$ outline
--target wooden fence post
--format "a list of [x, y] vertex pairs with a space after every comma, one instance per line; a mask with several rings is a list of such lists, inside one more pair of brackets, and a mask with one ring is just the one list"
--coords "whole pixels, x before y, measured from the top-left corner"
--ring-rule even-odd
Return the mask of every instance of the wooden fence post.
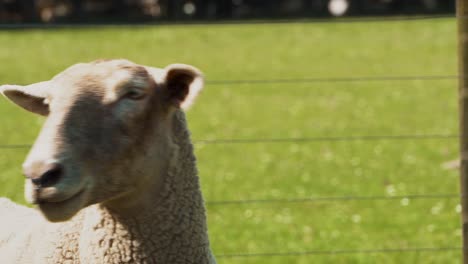
[[463, 257], [463, 263], [468, 264], [468, 0], [457, 0], [458, 37], [459, 65], [459, 92], [460, 144], [460, 155], [461, 159], [460, 172], [460, 189], [461, 195], [462, 215]]

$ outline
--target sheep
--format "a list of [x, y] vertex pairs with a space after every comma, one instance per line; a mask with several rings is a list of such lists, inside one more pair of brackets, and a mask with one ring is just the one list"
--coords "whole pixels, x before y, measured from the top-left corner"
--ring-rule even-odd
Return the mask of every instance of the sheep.
[[194, 153], [183, 110], [187, 109], [203, 87], [203, 77], [199, 70], [189, 65], [173, 64], [161, 69], [139, 65], [127, 60], [117, 59], [75, 64], [50, 80], [25, 86], [13, 85], [2, 85], [0, 90], [9, 100], [29, 111], [46, 117], [44, 124], [23, 165], [23, 172], [26, 178], [25, 195], [27, 201], [37, 206], [39, 210], [17, 205], [6, 199], [0, 199], [0, 258], [2, 263], [182, 263], [217, 263], [210, 249], [204, 204], [201, 192]]

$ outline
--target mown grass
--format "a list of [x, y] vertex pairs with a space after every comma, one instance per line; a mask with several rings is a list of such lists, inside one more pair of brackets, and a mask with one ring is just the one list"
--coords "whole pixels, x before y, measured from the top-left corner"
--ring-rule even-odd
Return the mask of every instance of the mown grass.
[[[456, 25], [454, 19], [420, 21], [357, 23], [318, 23], [235, 25], [127, 27], [89, 29], [0, 31], [0, 82], [24, 84], [47, 79], [73, 63], [101, 58], [127, 58], [136, 62], [161, 67], [174, 62], [182, 62], [195, 65], [204, 71], [209, 80], [322, 78], [371, 76], [456, 75]], [[413, 80], [328, 83], [232, 84], [209, 84], [188, 115], [194, 139], [238, 139], [378, 135], [457, 134], [457, 80]], [[440, 164], [457, 157], [457, 139], [426, 139], [422, 140], [388, 140], [243, 144], [197, 144], [196, 149], [206, 201], [249, 199], [274, 199], [353, 195], [364, 196], [385, 196], [415, 194], [458, 194], [458, 177], [456, 171], [443, 170]], [[207, 205], [211, 239], [215, 254], [280, 252], [322, 250], [434, 247], [455, 247], [461, 245], [458, 198], [416, 199], [227, 205]], [[219, 263], [460, 263], [460, 251], [441, 251], [437, 252], [318, 255], [280, 257], [220, 258]], [[43, 119], [21, 111], [4, 100], [0, 104], [2, 119], [0, 144], [17, 144], [32, 143]], [[0, 149], [0, 194], [23, 204], [20, 165], [27, 149]]]

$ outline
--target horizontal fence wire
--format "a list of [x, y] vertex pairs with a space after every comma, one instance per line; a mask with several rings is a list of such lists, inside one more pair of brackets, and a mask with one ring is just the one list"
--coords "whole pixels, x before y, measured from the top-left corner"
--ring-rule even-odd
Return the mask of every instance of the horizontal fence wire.
[[453, 14], [442, 14], [440, 15], [425, 15], [401, 16], [365, 17], [343, 18], [314, 18], [278, 19], [259, 19], [229, 20], [218, 20], [214, 21], [200, 20], [172, 21], [132, 22], [91, 23], [59, 23], [55, 24], [25, 23], [0, 24], [0, 30], [11, 30], [34, 29], [58, 29], [103, 28], [124, 26], [125, 27], [137, 27], [183, 25], [232, 25], [255, 24], [266, 24], [311, 23], [359, 23], [413, 21], [448, 19], [468, 19], [464, 16], [458, 17]]
[[0, 149], [27, 149], [32, 147], [32, 145], [30, 144], [2, 144], [4, 145], [0, 145]]
[[[419, 135], [379, 135], [357, 136], [347, 136], [325, 137], [309, 137], [287, 138], [263, 138], [241, 139], [217, 139], [195, 140], [192, 142], [195, 144], [205, 144], [209, 145], [222, 144], [247, 144], [270, 143], [296, 143], [319, 142], [356, 141], [368, 141], [391, 140], [435, 140], [456, 139], [460, 136], [453, 134], [421, 134]], [[30, 148], [32, 144], [0, 144], [0, 149], [23, 149]]]
[[282, 257], [318, 255], [332, 255], [355, 254], [368, 254], [387, 253], [385, 254], [394, 253], [408, 253], [415, 252], [413, 253], [430, 252], [437, 252], [460, 251], [464, 248], [461, 247], [419, 247], [415, 248], [393, 248], [371, 249], [360, 249], [352, 250], [354, 249], [331, 250], [315, 250], [307, 251], [285, 252], [251, 253], [243, 253], [221, 254], [215, 256], [219, 259], [226, 258], [247, 258], [270, 257]]
[[454, 14], [442, 14], [438, 15], [416, 15], [408, 16], [410, 15], [392, 16], [380, 16], [346, 17], [341, 17], [309, 18], [284, 19], [252, 20], [230, 20], [214, 21], [206, 23], [194, 21], [182, 22], [181, 24], [250, 24], [272, 24], [279, 23], [277, 24], [288, 23], [357, 23], [380, 22], [396, 22], [415, 21], [428, 20], [451, 19], [468, 19], [468, 16], [457, 16]]
[[240, 85], [253, 84], [268, 84], [311, 83], [329, 83], [352, 82], [372, 82], [395, 81], [423, 81], [446, 80], [457, 80], [464, 77], [460, 77], [456, 75], [430, 75], [420, 76], [414, 75], [416, 76], [373, 76], [351, 77], [341, 77], [319, 78], [301, 78], [279, 79], [255, 79], [247, 80], [249, 79], [241, 80], [207, 80], [206, 83], [208, 85], [225, 85], [236, 84]]
[[255, 204], [274, 204], [297, 203], [329, 202], [342, 201], [373, 201], [396, 200], [400, 200], [405, 199], [416, 200], [439, 199], [450, 199], [459, 198], [463, 197], [459, 194], [409, 194], [407, 195], [391, 195], [383, 196], [385, 195], [363, 196], [330, 196], [298, 198], [274, 199], [252, 199], [230, 200], [208, 201], [205, 203], [210, 206], [232, 205]]
[[458, 139], [460, 136], [453, 134], [423, 134], [419, 135], [380, 135], [358, 136], [347, 136], [325, 137], [311, 137], [289, 138], [279, 138], [235, 139], [223, 139], [201, 140], [194, 140], [194, 144], [245, 144], [268, 143], [290, 143], [323, 142], [350, 141], [368, 141], [391, 140], [429, 140]]

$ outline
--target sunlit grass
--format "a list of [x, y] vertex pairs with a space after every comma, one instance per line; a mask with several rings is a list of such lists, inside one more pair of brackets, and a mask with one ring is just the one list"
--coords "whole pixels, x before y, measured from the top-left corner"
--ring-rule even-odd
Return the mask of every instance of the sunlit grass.
[[[73, 63], [101, 58], [127, 58], [140, 63], [162, 67], [173, 62], [182, 62], [195, 65], [204, 71], [208, 80], [319, 78], [373, 76], [456, 75], [455, 20], [448, 20], [371, 23], [240, 25], [126, 27], [89, 29], [11, 31], [0, 32], [0, 82], [23, 84], [47, 79]], [[221, 84], [209, 84], [188, 115], [194, 139], [234, 139], [384, 135], [457, 134], [457, 115], [456, 80], [384, 81], [343, 83]], [[210, 201], [250, 199], [276, 199], [356, 195], [360, 196], [373, 195], [385, 196], [415, 194], [456, 194], [458, 190], [457, 172], [442, 169], [440, 164], [457, 157], [457, 139], [427, 139], [423, 140], [391, 140], [213, 145], [197, 144], [196, 149], [205, 198]], [[216, 254], [383, 248], [447, 247], [460, 246], [458, 199], [438, 199], [416, 200], [355, 201], [226, 205], [208, 205], [208, 214], [212, 245]], [[386, 254], [357, 254], [219, 259], [221, 263], [460, 263], [460, 251]], [[32, 143], [43, 119], [22, 111], [4, 100], [0, 104], [2, 116], [0, 144], [17, 144]], [[10, 150], [0, 149], [0, 194], [23, 203], [20, 166], [27, 149]]]

